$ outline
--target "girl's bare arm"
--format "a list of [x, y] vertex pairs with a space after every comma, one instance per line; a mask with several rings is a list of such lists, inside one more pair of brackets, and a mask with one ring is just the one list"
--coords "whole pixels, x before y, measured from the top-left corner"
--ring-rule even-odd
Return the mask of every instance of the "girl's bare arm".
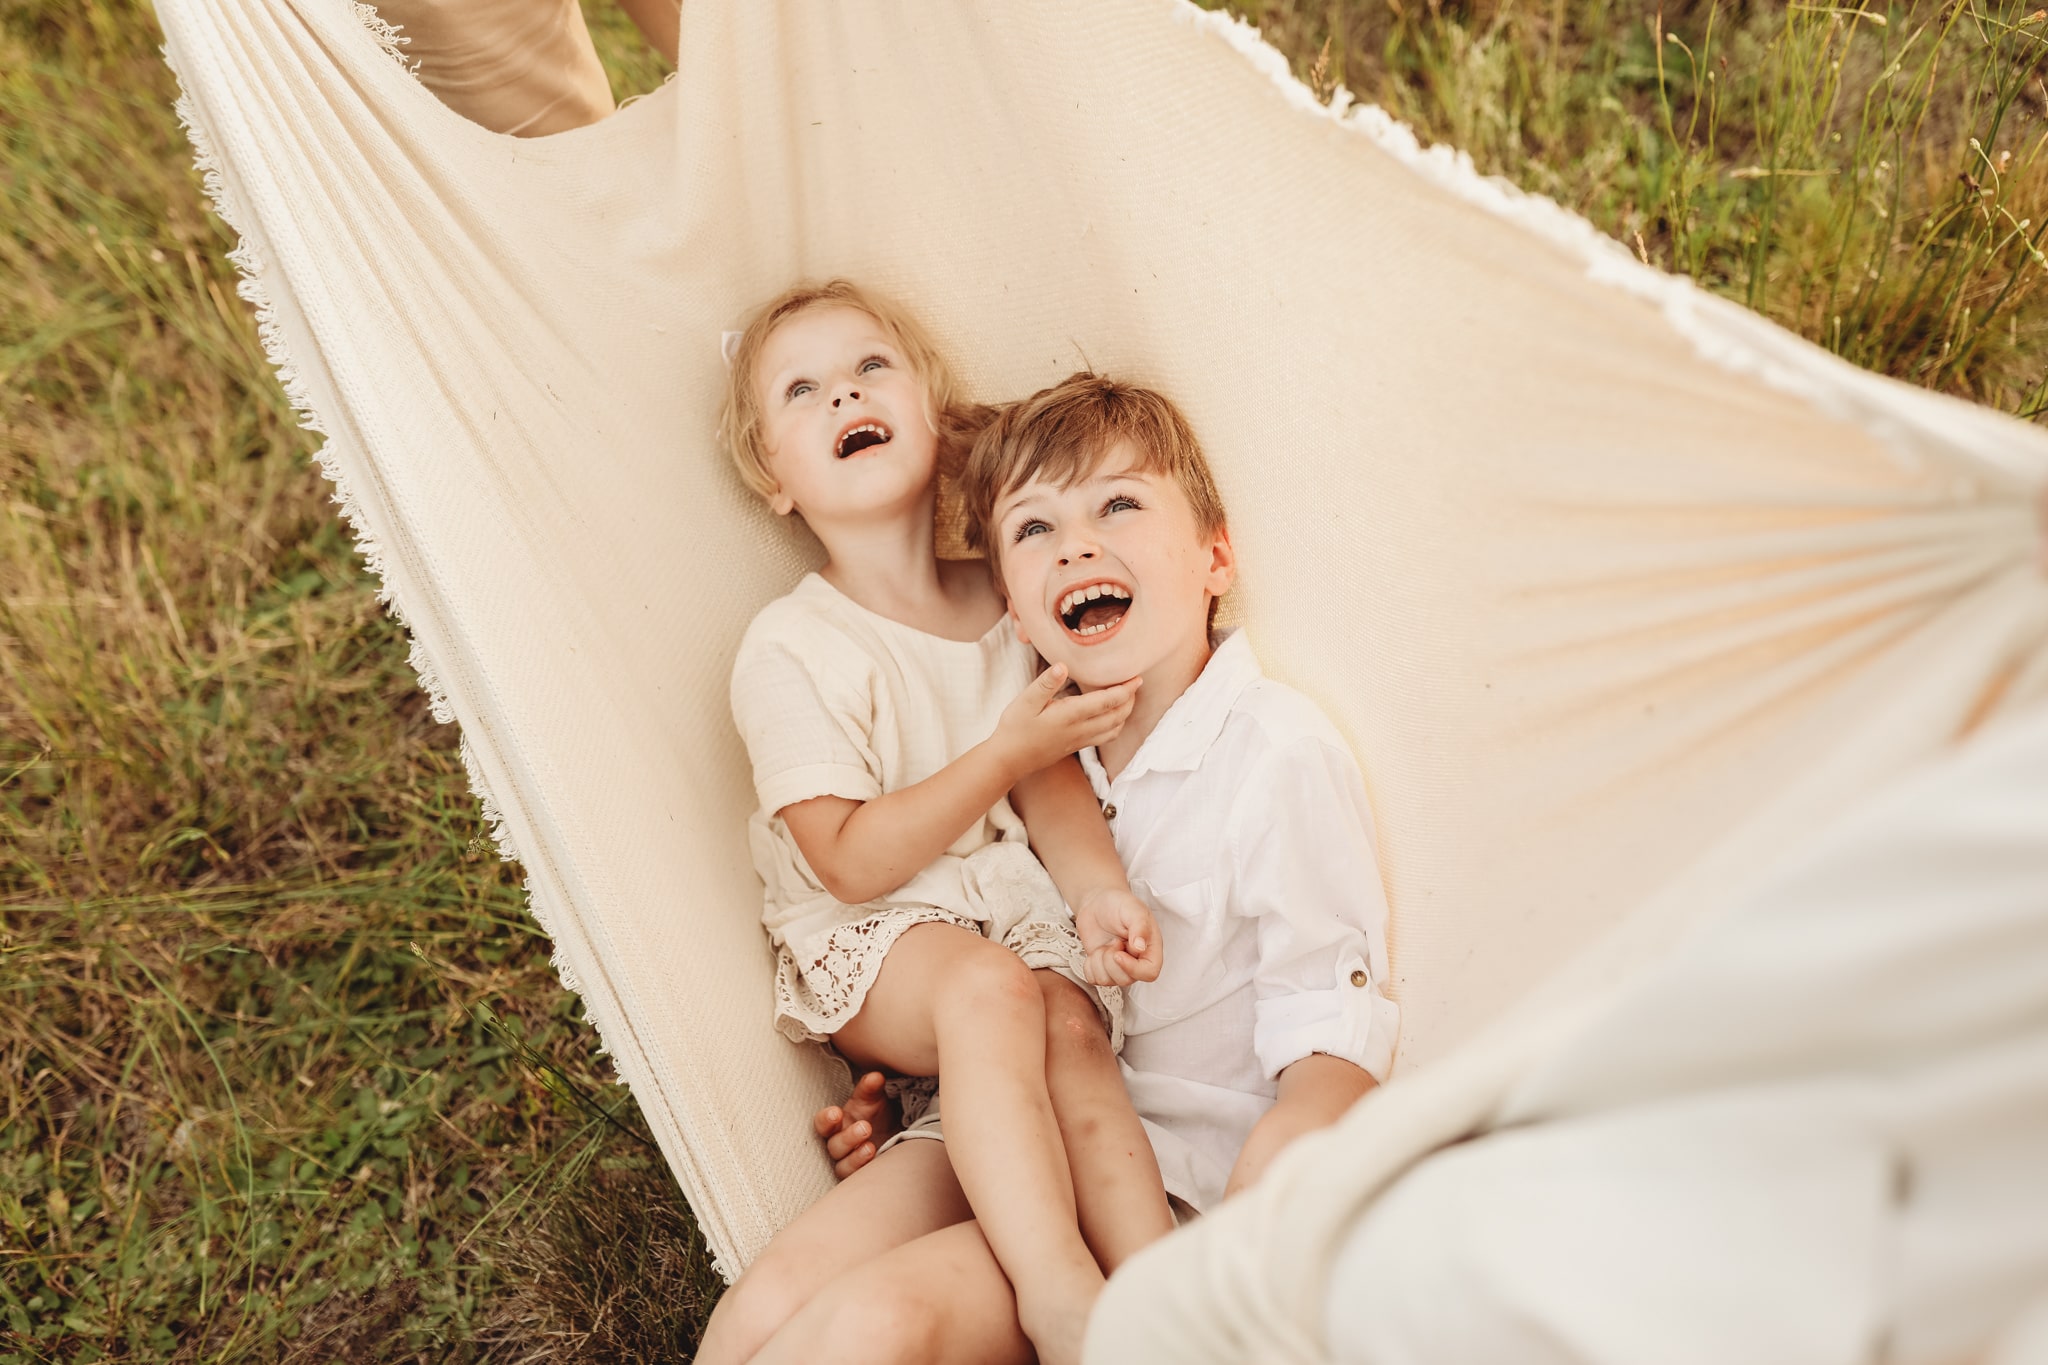
[[1136, 682], [1075, 696], [1064, 696], [1065, 670], [1055, 667], [1039, 675], [1006, 710], [995, 734], [925, 780], [864, 802], [828, 795], [789, 805], [778, 812], [823, 887], [843, 904], [860, 905], [893, 891], [934, 860], [1025, 777], [1119, 729], [1135, 698]]
[[1136, 980], [1156, 980], [1162, 961], [1152, 915], [1131, 891], [1108, 826], [1078, 760], [1070, 756], [1018, 780], [1009, 796], [1027, 828], [1033, 850], [1074, 912], [1091, 975], [1098, 984], [1127, 986]]

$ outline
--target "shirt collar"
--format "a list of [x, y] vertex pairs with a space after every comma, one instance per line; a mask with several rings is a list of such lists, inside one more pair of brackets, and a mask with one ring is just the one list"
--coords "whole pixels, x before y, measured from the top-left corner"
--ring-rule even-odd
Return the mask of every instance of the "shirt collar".
[[[1199, 767], [1245, 689], [1264, 675], [1243, 631], [1234, 628], [1224, 635], [1199, 676], [1172, 705], [1116, 780], [1121, 782], [1155, 771], [1191, 771]], [[1100, 788], [1107, 786], [1097, 753], [1091, 749], [1080, 756], [1092, 781]]]

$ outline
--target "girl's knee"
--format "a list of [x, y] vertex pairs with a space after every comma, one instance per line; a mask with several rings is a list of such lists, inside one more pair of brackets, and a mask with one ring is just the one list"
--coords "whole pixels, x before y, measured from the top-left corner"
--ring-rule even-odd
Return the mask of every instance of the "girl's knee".
[[955, 967], [951, 981], [955, 996], [978, 1010], [1009, 1008], [1037, 1017], [1043, 1013], [1044, 1001], [1033, 973], [1013, 951], [983, 939], [982, 946], [963, 954]]

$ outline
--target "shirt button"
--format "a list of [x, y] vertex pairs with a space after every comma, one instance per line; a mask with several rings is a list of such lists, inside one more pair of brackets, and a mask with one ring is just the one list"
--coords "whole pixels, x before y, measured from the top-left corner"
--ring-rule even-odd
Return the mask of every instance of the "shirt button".
[[1350, 975], [1350, 983], [1355, 987], [1366, 987], [1369, 979], [1367, 973], [1362, 969], [1356, 969]]
[[1118, 813], [1116, 806], [1112, 803], [1104, 803], [1102, 810], [1103, 814], [1106, 819], [1115, 819]]

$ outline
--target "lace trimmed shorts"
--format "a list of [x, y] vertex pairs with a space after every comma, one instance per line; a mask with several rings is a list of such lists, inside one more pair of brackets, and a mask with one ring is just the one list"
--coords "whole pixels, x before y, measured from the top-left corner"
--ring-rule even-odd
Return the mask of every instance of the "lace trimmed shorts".
[[[949, 924], [980, 935], [998, 927], [936, 906], [890, 907], [834, 928], [808, 963], [800, 963], [785, 945], [777, 951], [775, 1027], [794, 1042], [827, 1041], [844, 1023], [858, 1013], [891, 948], [904, 932], [922, 924]], [[1120, 991], [1113, 987], [1096, 987], [1088, 982], [1083, 971], [1084, 956], [1078, 935], [1063, 911], [1058, 918], [1029, 916], [1004, 927], [998, 940], [1033, 969], [1052, 968], [1087, 991], [1101, 1013], [1115, 1049], [1122, 1046]]]

